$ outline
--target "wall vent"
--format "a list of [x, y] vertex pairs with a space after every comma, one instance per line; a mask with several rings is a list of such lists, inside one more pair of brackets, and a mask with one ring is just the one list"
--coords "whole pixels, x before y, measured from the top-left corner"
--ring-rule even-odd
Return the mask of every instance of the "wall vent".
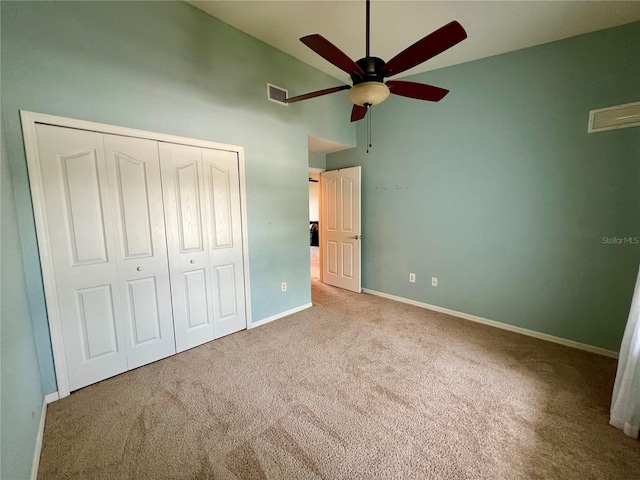
[[590, 111], [588, 131], [590, 133], [635, 126], [640, 126], [640, 101], [626, 104], [600, 109]]
[[282, 88], [272, 84], [267, 83], [267, 96], [268, 100], [282, 105], [288, 106], [289, 105], [283, 101], [288, 97], [288, 90]]

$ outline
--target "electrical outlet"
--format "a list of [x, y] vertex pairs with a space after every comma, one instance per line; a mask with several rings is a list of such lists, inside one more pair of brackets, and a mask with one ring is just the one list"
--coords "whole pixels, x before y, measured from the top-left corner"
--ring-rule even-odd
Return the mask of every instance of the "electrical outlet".
[[438, 285], [438, 278], [436, 277], [432, 277], [431, 281], [431, 285], [434, 287], [437, 287]]
[[415, 273], [410, 273], [409, 276], [409, 282], [411, 283], [415, 283], [416, 279], [415, 281]]
[[287, 284], [286, 282], [282, 282], [281, 287], [282, 292], [286, 292], [287, 290]]

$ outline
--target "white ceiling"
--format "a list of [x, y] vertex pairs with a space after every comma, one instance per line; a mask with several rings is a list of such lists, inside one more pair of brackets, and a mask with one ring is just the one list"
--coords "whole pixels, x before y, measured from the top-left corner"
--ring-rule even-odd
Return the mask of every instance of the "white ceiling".
[[327, 153], [332, 153], [351, 148], [354, 147], [336, 142], [318, 137], [308, 135], [308, 149], [310, 152]]
[[[400, 77], [470, 61], [640, 20], [640, 1], [429, 1], [373, 0], [371, 6], [371, 54], [387, 60], [426, 35], [452, 20], [458, 20], [469, 34], [466, 40], [427, 62], [404, 73]], [[348, 75], [327, 62], [301, 43], [298, 38], [318, 32], [355, 60], [365, 56], [365, 0], [352, 1], [308, 0], [286, 1], [260, 1], [242, 0], [220, 1], [190, 1], [190, 4], [255, 37], [344, 82], [349, 82]]]

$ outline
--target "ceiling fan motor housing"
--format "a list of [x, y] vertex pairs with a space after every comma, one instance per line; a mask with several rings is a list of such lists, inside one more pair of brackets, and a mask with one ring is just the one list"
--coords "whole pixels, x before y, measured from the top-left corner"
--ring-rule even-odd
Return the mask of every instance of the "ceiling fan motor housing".
[[384, 75], [383, 76], [381, 70], [385, 63], [383, 60], [377, 57], [366, 57], [355, 62], [362, 70], [365, 75], [361, 78], [357, 72], [350, 73], [354, 86], [360, 83], [373, 81], [382, 82]]

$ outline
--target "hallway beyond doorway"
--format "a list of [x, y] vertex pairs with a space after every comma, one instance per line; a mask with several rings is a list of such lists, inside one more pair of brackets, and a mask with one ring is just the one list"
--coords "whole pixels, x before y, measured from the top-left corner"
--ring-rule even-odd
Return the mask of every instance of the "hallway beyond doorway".
[[320, 269], [319, 250], [319, 246], [311, 246], [310, 249], [311, 274], [311, 281], [312, 285], [317, 284], [315, 283], [320, 283]]

